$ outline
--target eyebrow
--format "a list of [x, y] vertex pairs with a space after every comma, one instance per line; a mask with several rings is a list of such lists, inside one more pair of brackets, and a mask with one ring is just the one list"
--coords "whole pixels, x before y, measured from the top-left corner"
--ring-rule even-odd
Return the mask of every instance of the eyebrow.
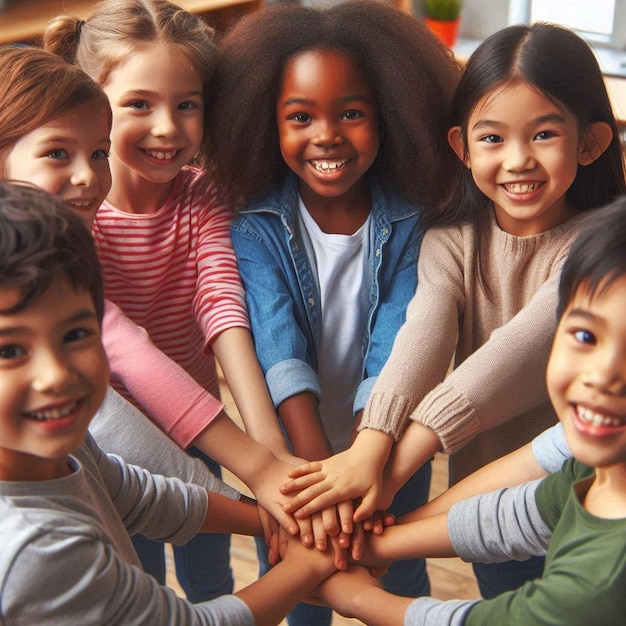
[[567, 312], [566, 315], [567, 318], [571, 318], [571, 317], [584, 319], [590, 322], [598, 322], [599, 320], [598, 316], [585, 309], [579, 308], [574, 308]]
[[[549, 114], [535, 118], [530, 122], [529, 126], [535, 126], [548, 123], [562, 125], [566, 123], [566, 120], [564, 116], [560, 114], [555, 113], [553, 114]], [[497, 128], [505, 126], [502, 123], [494, 120], [482, 119], [477, 122], [472, 128], [472, 130], [479, 130], [486, 127]]]
[[[81, 322], [97, 319], [95, 312], [89, 309], [85, 309], [79, 311], [67, 318], [61, 321], [59, 325], [61, 326], [70, 325]], [[32, 327], [28, 326], [11, 326], [6, 328], [0, 328], [0, 337], [7, 337], [32, 332]], [[0, 312], [0, 316], [10, 316], [14, 315]]]
[[[361, 94], [349, 94], [336, 101], [336, 104], [345, 105], [354, 102], [362, 102], [368, 104], [372, 102], [371, 98]], [[283, 108], [293, 105], [307, 105], [311, 106], [316, 104], [315, 101], [299, 97], [288, 98], [283, 104]]]
[[[142, 90], [133, 90], [122, 93], [121, 99], [126, 99], [130, 97], [135, 98], [147, 97], [154, 96], [161, 96], [160, 92], [149, 90], [140, 89]], [[178, 97], [185, 97], [198, 96], [202, 97], [204, 93], [200, 90], [190, 90], [190, 91], [174, 94]]]

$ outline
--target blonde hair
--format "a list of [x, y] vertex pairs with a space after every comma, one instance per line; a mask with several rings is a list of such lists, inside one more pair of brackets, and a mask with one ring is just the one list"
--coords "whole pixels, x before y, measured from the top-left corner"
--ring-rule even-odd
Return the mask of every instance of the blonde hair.
[[89, 19], [81, 20], [75, 17], [59, 16], [51, 22], [44, 32], [43, 41], [44, 48], [72, 62], [76, 63], [100, 85], [105, 83], [110, 72], [135, 50], [157, 43], [170, 44], [178, 48], [191, 62], [204, 85], [213, 71], [215, 53], [214, 30], [200, 18], [165, 0], [103, 0]]
[[5, 46], [0, 49], [0, 175], [7, 153], [21, 137], [69, 113], [83, 108], [100, 107], [107, 113], [110, 123], [111, 113], [107, 97], [97, 83], [78, 67], [70, 64], [57, 56], [41, 49]]

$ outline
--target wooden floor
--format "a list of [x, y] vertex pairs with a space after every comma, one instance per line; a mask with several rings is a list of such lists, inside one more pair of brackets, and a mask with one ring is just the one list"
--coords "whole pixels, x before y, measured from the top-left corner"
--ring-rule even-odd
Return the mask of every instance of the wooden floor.
[[[434, 597], [441, 599], [472, 599], [480, 597], [470, 564], [457, 559], [428, 559], [427, 564], [431, 585], [431, 592]], [[231, 564], [235, 579], [235, 591], [257, 580], [258, 566], [254, 542], [253, 538], [233, 535], [231, 546]], [[445, 456], [437, 455], [433, 464], [433, 476], [431, 488], [431, 498], [444, 491], [447, 484], [447, 469]], [[240, 423], [238, 414], [227, 388], [222, 384], [223, 400], [231, 417]], [[171, 563], [171, 553], [168, 548], [168, 584], [184, 597], [184, 593], [177, 584]], [[334, 613], [332, 626], [357, 626], [363, 623], [357, 620], [347, 619]], [[234, 476], [225, 470], [224, 480], [245, 493], [249, 493], [246, 487]], [[281, 626], [286, 625], [286, 621], [282, 621]]]

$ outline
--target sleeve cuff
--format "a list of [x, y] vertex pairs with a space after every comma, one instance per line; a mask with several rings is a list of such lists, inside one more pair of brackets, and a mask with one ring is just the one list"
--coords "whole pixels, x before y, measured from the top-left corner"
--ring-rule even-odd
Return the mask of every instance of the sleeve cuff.
[[266, 381], [274, 406], [277, 407], [285, 400], [293, 395], [307, 391], [313, 393], [319, 400], [321, 397], [321, 389], [318, 377], [315, 371], [306, 363], [298, 359], [290, 359], [281, 362], [273, 366], [266, 374]]

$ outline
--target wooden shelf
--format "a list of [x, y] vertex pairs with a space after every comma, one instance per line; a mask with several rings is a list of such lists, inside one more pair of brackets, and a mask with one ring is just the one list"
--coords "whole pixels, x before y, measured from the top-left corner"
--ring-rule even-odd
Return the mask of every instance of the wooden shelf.
[[[97, 3], [92, 0], [8, 0], [6, 8], [0, 12], [0, 44], [20, 42], [36, 42], [51, 19], [61, 14], [71, 15], [86, 19], [92, 14]], [[264, 5], [265, 0], [176, 0], [176, 4], [190, 12], [207, 18], [212, 25], [220, 26], [211, 22], [213, 15], [218, 23], [224, 15], [231, 17], [256, 10]]]

